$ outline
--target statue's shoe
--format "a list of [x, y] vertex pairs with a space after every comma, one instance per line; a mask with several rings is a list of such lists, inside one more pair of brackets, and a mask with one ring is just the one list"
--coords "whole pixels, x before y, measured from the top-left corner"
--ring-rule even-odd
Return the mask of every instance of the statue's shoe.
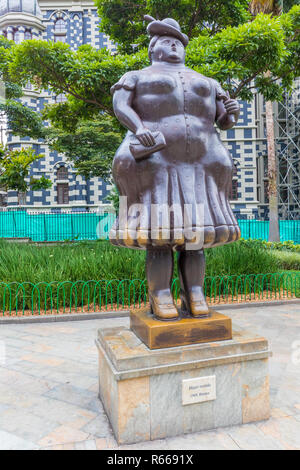
[[170, 299], [170, 303], [163, 303], [162, 304], [163, 300], [160, 300], [159, 296], [156, 297], [152, 295], [149, 295], [151, 312], [157, 320], [165, 321], [169, 321], [178, 320], [179, 318], [179, 314], [174, 304]]
[[196, 293], [191, 293], [181, 292], [181, 310], [184, 316], [189, 315], [196, 318], [205, 318], [209, 316], [210, 312], [205, 298], [202, 289]]

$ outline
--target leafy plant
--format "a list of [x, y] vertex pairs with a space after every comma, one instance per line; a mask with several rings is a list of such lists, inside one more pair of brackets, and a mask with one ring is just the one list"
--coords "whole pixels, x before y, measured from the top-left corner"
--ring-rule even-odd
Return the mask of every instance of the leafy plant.
[[100, 29], [117, 43], [120, 51], [131, 53], [133, 52], [133, 44], [136, 47], [143, 47], [147, 45], [148, 39], [146, 32], [144, 17], [146, 13], [157, 19], [162, 19], [170, 16], [179, 21], [183, 30], [191, 37], [197, 36], [201, 33], [212, 35], [221, 30], [229, 25], [234, 26], [247, 21], [249, 19], [248, 6], [248, 0], [198, 0], [99, 0], [95, 0], [98, 10], [99, 17], [101, 18]]
[[[29, 245], [15, 243], [11, 244], [0, 242], [0, 279], [6, 282], [12, 281], [21, 282], [28, 281], [32, 282], [73, 281], [95, 279], [145, 279], [145, 251], [113, 247], [108, 241], [100, 240], [92, 242], [80, 242], [66, 243], [49, 246], [33, 244]], [[277, 272], [282, 269], [279, 258], [274, 254], [275, 250], [266, 249], [261, 242], [253, 241], [246, 242], [243, 241], [206, 251], [207, 267], [206, 276], [250, 274]]]
[[[200, 1], [141, 0], [137, 3], [130, 0], [106, 1], [96, 0], [102, 20], [101, 28], [119, 43], [121, 52], [113, 56], [107, 49], [98, 50], [86, 44], [73, 51], [67, 44], [30, 40], [13, 46], [6, 40], [0, 40], [0, 73], [12, 91], [24, 86], [30, 81], [38, 91], [46, 89], [55, 94], [65, 93], [67, 102], [47, 107], [42, 115], [37, 115], [35, 124], [26, 125], [23, 119], [15, 119], [14, 133], [27, 133], [39, 134], [41, 119], [50, 121], [51, 127], [41, 131], [49, 144], [58, 150], [64, 152], [75, 165], [78, 171], [86, 176], [100, 176], [107, 178], [111, 165], [111, 159], [121, 140], [123, 133], [114, 116], [110, 88], [128, 70], [138, 70], [149, 65], [147, 49], [143, 47], [146, 43], [145, 24], [141, 16], [147, 12], [161, 19], [171, 15], [180, 21], [184, 32], [190, 34], [191, 40], [186, 51], [187, 65], [202, 73], [219, 81], [232, 97], [252, 101], [255, 88], [268, 100], [280, 100], [284, 91], [291, 90], [294, 78], [300, 75], [300, 38], [299, 34], [300, 20], [300, 6], [295, 6], [280, 17], [262, 14], [249, 21], [248, 2], [240, 1]], [[139, 44], [135, 49], [131, 44]], [[82, 153], [77, 149], [82, 146]]]
[[119, 193], [117, 187], [114, 185], [108, 196], [106, 197], [106, 201], [112, 204], [113, 207], [117, 215], [119, 212]]
[[22, 193], [26, 193], [31, 186], [32, 190], [46, 189], [51, 187], [51, 181], [43, 176], [38, 179], [33, 179], [28, 182], [28, 178], [31, 165], [36, 161], [43, 157], [42, 155], [37, 155], [32, 148], [23, 148], [20, 150], [10, 150], [0, 144], [0, 185], [7, 190], [15, 190]]

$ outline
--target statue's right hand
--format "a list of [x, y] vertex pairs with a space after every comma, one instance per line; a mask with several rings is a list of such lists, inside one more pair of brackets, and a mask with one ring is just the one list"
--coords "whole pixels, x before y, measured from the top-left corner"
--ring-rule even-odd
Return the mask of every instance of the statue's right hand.
[[145, 127], [140, 127], [142, 128], [138, 128], [135, 134], [140, 143], [146, 147], [150, 147], [154, 145], [155, 143], [155, 139], [153, 134], [150, 130]]

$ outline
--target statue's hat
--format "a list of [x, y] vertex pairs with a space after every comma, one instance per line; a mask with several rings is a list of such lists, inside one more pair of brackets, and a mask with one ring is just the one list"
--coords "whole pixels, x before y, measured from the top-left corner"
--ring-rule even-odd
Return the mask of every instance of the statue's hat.
[[152, 17], [148, 15], [145, 15], [144, 18], [151, 23], [147, 26], [147, 30], [148, 34], [152, 37], [156, 35], [161, 36], [166, 35], [175, 37], [179, 39], [183, 44], [186, 47], [189, 41], [188, 36], [182, 32], [179, 23], [175, 20], [171, 18], [167, 18], [162, 20], [156, 20]]

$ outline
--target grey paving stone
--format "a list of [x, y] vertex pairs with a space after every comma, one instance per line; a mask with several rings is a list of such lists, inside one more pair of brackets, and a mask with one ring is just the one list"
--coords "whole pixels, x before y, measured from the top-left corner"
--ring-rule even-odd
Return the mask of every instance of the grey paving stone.
[[34, 450], [38, 449], [38, 446], [34, 444], [34, 443], [24, 439], [20, 438], [19, 438], [13, 434], [3, 431], [0, 430], [0, 450]]
[[226, 432], [218, 431], [207, 431], [199, 433], [187, 435], [183, 437], [171, 438], [166, 440], [167, 448], [173, 450], [186, 450], [190, 449], [195, 450], [239, 450], [238, 446]]
[[265, 436], [274, 438], [284, 449], [289, 450], [300, 450], [300, 422], [293, 415], [288, 417], [280, 418], [273, 418], [266, 422], [258, 424], [257, 427], [263, 432]]
[[75, 444], [75, 450], [97, 450], [97, 448], [95, 440], [87, 440], [87, 441], [76, 443]]
[[65, 384], [61, 385], [58, 385], [48, 392], [43, 395], [58, 400], [84, 408], [88, 409], [93, 408], [89, 406], [95, 396], [94, 393], [87, 390], [81, 389], [70, 384]]
[[[117, 447], [101, 403], [98, 399], [97, 382], [97, 351], [94, 343], [98, 328], [122, 325], [129, 325], [129, 318], [120, 318], [55, 324], [15, 325], [0, 325], [0, 340], [6, 343], [6, 362], [4, 367], [0, 365], [0, 449], [29, 449], [37, 448], [37, 443], [47, 436], [60, 436], [64, 429], [70, 433], [70, 437], [78, 433], [78, 442], [71, 442], [66, 435], [61, 448], [102, 448]], [[270, 361], [270, 374], [272, 418], [268, 421], [254, 425], [239, 426], [149, 442], [120, 447], [126, 449], [245, 449], [249, 448], [266, 449], [280, 448], [289, 449], [300, 449], [300, 382], [299, 365], [291, 363], [292, 342], [300, 339], [300, 304], [282, 305], [226, 310], [226, 314], [231, 316], [235, 327], [246, 328], [269, 339], [274, 354]], [[227, 423], [221, 411], [222, 423]]]
[[271, 436], [267, 436], [254, 424], [231, 428], [228, 428], [227, 433], [233, 440], [237, 444], [240, 449], [245, 450], [282, 450], [285, 448]]
[[30, 442], [37, 443], [39, 439], [48, 434], [52, 431], [57, 427], [58, 427], [58, 423], [49, 419], [41, 418], [32, 414], [25, 410], [18, 408], [10, 408], [1, 414], [1, 429], [10, 433], [20, 438]]
[[106, 415], [102, 413], [97, 416], [97, 417], [81, 428], [82, 431], [87, 433], [94, 437], [95, 438], [100, 438], [113, 437], [113, 433], [110, 425]]
[[169, 447], [168, 446], [168, 441], [165, 439], [160, 439], [162, 440], [157, 440], [144, 442], [135, 444], [118, 446], [117, 447], [118, 450], [166, 450], [171, 448]]

